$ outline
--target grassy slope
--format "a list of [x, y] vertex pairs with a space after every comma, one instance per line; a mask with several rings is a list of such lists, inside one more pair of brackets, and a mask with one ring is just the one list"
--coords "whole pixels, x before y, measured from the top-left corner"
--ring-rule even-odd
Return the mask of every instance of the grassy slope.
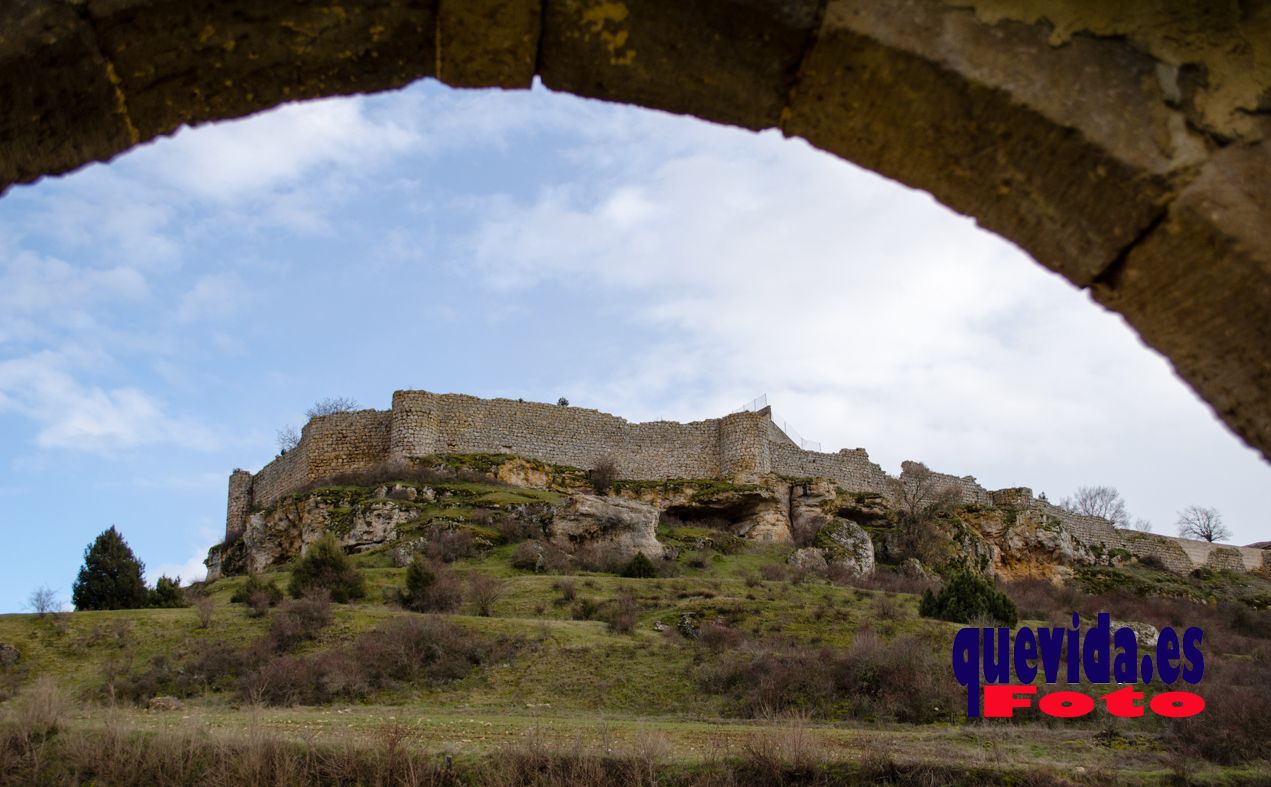
[[[518, 635], [527, 643], [510, 663], [486, 666], [460, 681], [437, 688], [408, 687], [378, 695], [355, 707], [238, 710], [227, 696], [211, 696], [191, 702], [181, 714], [157, 714], [87, 705], [75, 723], [96, 726], [106, 723], [144, 730], [196, 727], [213, 733], [259, 723], [282, 735], [346, 741], [375, 738], [387, 723], [408, 725], [419, 744], [461, 754], [478, 754], [505, 743], [541, 738], [622, 746], [653, 729], [666, 740], [670, 757], [694, 761], [740, 745], [766, 729], [761, 723], [722, 719], [722, 700], [699, 690], [693, 668], [704, 652], [653, 630], [657, 621], [674, 628], [683, 613], [692, 613], [697, 620], [721, 619], [754, 634], [780, 634], [810, 643], [842, 647], [866, 624], [886, 637], [907, 633], [927, 639], [939, 652], [946, 652], [956, 626], [917, 617], [915, 595], [893, 595], [900, 612], [880, 621], [876, 608], [883, 593], [811, 581], [800, 584], [758, 580], [758, 566], [782, 559], [781, 548], [753, 547], [735, 554], [709, 553], [704, 568], [692, 568], [683, 554], [680, 577], [639, 581], [594, 573], [562, 577], [529, 574], [510, 568], [510, 545], [454, 565], [459, 573], [478, 572], [505, 577], [509, 587], [488, 618], [463, 613], [449, 618], [481, 631]], [[104, 671], [126, 665], [141, 667], [157, 656], [181, 654], [215, 638], [247, 642], [263, 633], [267, 624], [228, 600], [243, 578], [228, 578], [210, 586], [217, 607], [210, 628], [200, 629], [193, 609], [77, 613], [43, 621], [29, 615], [0, 615], [0, 641], [15, 644], [23, 653], [18, 679], [48, 674], [83, 699], [99, 700]], [[1117, 747], [1098, 745], [1090, 729], [1065, 725], [874, 725], [847, 723], [814, 728], [832, 757], [854, 758], [883, 751], [899, 761], [956, 763], [968, 767], [1082, 767], [1148, 782], [1167, 778], [1160, 749], [1148, 739]], [[357, 556], [368, 577], [368, 601], [336, 608], [335, 621], [308, 650], [328, 648], [403, 612], [380, 601], [403, 582], [404, 570], [388, 566], [383, 553]], [[634, 634], [612, 634], [602, 622], [571, 619], [571, 608], [556, 585], [572, 581], [578, 598], [606, 602], [624, 593], [634, 594], [642, 611]], [[1208, 768], [1200, 774], [1219, 781], [1249, 777], [1254, 770]], [[507, 493], [465, 488], [476, 497]], [[684, 528], [668, 537], [700, 536]], [[283, 588], [289, 576], [281, 571], [273, 576]], [[524, 502], [499, 498], [481, 504]]]

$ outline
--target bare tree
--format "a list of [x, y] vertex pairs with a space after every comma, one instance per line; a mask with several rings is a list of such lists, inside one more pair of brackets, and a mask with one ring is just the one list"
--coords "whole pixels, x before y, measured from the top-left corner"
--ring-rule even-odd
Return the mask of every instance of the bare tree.
[[46, 586], [40, 586], [31, 592], [27, 605], [38, 617], [43, 618], [50, 614], [61, 612], [62, 604], [57, 598], [55, 591]]
[[301, 436], [293, 425], [288, 425], [277, 431], [276, 438], [277, 444], [280, 451], [284, 453], [293, 449], [300, 443]]
[[944, 538], [936, 521], [942, 514], [952, 511], [960, 501], [960, 490], [946, 478], [934, 473], [921, 463], [904, 462], [900, 478], [892, 481], [893, 496], [898, 508], [895, 549], [899, 558], [913, 557], [924, 563], [931, 564], [940, 561], [941, 546]]
[[956, 505], [959, 499], [959, 489], [945, 478], [933, 472], [922, 463], [914, 462], [904, 462], [900, 478], [892, 482], [893, 491], [901, 512], [911, 518], [916, 519]]
[[356, 400], [345, 397], [327, 397], [318, 401], [305, 412], [306, 418], [311, 418], [339, 413], [348, 412], [358, 409], [359, 405]]
[[191, 587], [186, 590], [186, 599], [196, 612], [199, 628], [206, 629], [210, 627], [214, 616], [215, 608], [215, 603], [211, 595], [206, 592], [202, 587]]
[[1130, 520], [1124, 501], [1118, 491], [1112, 487], [1099, 485], [1079, 488], [1074, 496], [1061, 500], [1060, 507], [1075, 513], [1107, 519], [1115, 526], [1125, 528], [1130, 527]]
[[1231, 537], [1231, 531], [1223, 524], [1221, 514], [1214, 508], [1191, 505], [1179, 512], [1178, 527], [1178, 532], [1181, 537], [1198, 539], [1210, 542], [1225, 541]]
[[474, 573], [469, 578], [469, 597], [477, 609], [479, 615], [485, 617], [491, 616], [493, 606], [506, 592], [507, 584], [504, 580], [485, 574]]
[[1153, 531], [1153, 526], [1150, 520], [1142, 518], [1136, 518], [1134, 521], [1133, 526], [1137, 531], [1149, 533]]

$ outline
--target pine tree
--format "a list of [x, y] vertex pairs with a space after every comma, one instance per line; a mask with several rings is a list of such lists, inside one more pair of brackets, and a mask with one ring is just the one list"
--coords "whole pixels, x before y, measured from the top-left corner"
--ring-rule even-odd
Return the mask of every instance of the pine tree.
[[76, 610], [132, 609], [146, 607], [149, 594], [142, 578], [144, 566], [136, 557], [114, 525], [103, 532], [85, 550], [84, 562], [73, 585], [72, 597]]

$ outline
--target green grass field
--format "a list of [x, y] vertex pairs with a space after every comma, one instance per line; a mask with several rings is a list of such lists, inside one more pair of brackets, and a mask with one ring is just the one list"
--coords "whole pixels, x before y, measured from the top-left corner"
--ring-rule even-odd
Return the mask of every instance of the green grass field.
[[[509, 545], [452, 565], [458, 576], [480, 573], [504, 578], [505, 592], [484, 618], [467, 605], [444, 619], [484, 635], [513, 638], [519, 645], [508, 659], [482, 664], [458, 680], [392, 685], [355, 702], [322, 706], [262, 707], [230, 691], [185, 698], [181, 710], [151, 711], [109, 697], [107, 676], [142, 670], [159, 656], [178, 660], [220, 641], [245, 646], [266, 634], [269, 618], [252, 618], [244, 605], [229, 602], [244, 578], [226, 578], [208, 586], [215, 605], [206, 629], [192, 608], [72, 613], [39, 618], [33, 615], [0, 615], [0, 641], [18, 646], [23, 660], [4, 675], [9, 692], [49, 675], [76, 701], [67, 721], [68, 730], [217, 739], [253, 732], [305, 745], [375, 748], [391, 737], [426, 755], [474, 760], [525, 746], [604, 753], [656, 752], [660, 761], [688, 766], [743, 754], [797, 733], [823, 762], [851, 764], [886, 758], [893, 763], [966, 770], [968, 782], [1024, 780], [1041, 772], [1060, 782], [1172, 783], [1180, 769], [1157, 732], [1129, 725], [1109, 733], [1106, 724], [1046, 722], [901, 724], [865, 720], [819, 721], [809, 717], [737, 718], [724, 697], [702, 690], [698, 670], [715, 655], [674, 633], [680, 618], [722, 622], [746, 636], [841, 650], [867, 626], [885, 640], [904, 635], [940, 654], [947, 654], [956, 625], [918, 617], [916, 596], [834, 585], [819, 579], [796, 582], [759, 579], [758, 568], [780, 560], [780, 548], [752, 547], [730, 554], [711, 552], [694, 568], [684, 556], [679, 577], [629, 580], [609, 574], [541, 575], [512, 569]], [[296, 655], [319, 655], [399, 617], [417, 616], [383, 601], [404, 583], [404, 569], [390, 567], [382, 553], [357, 556], [368, 583], [366, 601], [334, 606], [333, 622]], [[601, 620], [574, 620], [576, 606], [585, 600], [602, 609], [624, 595], [633, 597], [640, 612], [632, 633], [617, 633]], [[1263, 764], [1221, 767], [1199, 762], [1187, 766], [1187, 778], [1198, 783], [1246, 783], [1267, 777]], [[288, 574], [267, 575], [286, 588]], [[692, 538], [692, 533], [666, 533], [667, 538]]]

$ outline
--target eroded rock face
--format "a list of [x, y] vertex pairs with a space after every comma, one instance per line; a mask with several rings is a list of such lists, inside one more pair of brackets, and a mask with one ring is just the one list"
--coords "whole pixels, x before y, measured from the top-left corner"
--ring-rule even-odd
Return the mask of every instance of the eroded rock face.
[[992, 563], [995, 573], [1008, 578], [1030, 576], [1049, 578], [1063, 578], [1071, 574], [1072, 567], [1100, 563], [1099, 556], [1095, 555], [1086, 544], [1075, 538], [1071, 531], [1043, 513], [1025, 509], [1012, 516], [996, 511], [993, 516], [977, 517], [974, 522], [975, 526], [993, 545]]
[[661, 558], [665, 549], [656, 537], [657, 525], [660, 513], [652, 506], [636, 501], [622, 498], [580, 494], [572, 497], [567, 505], [557, 510], [549, 527], [549, 540], [559, 548], [572, 552], [585, 548], [595, 549], [616, 560], [629, 560], [639, 551], [652, 560]]
[[371, 548], [397, 539], [399, 527], [415, 519], [418, 514], [413, 510], [399, 505], [392, 499], [377, 499], [355, 504], [351, 501], [313, 495], [294, 502], [280, 505], [273, 509], [251, 515], [243, 536], [246, 552], [248, 572], [256, 572], [292, 560], [327, 532], [332, 533], [343, 546], [356, 550]]
[[697, 493], [683, 503], [666, 508], [668, 514], [687, 521], [713, 521], [741, 537], [760, 543], [788, 543], [792, 541], [790, 529], [789, 485], [770, 479], [764, 483], [729, 486]]

